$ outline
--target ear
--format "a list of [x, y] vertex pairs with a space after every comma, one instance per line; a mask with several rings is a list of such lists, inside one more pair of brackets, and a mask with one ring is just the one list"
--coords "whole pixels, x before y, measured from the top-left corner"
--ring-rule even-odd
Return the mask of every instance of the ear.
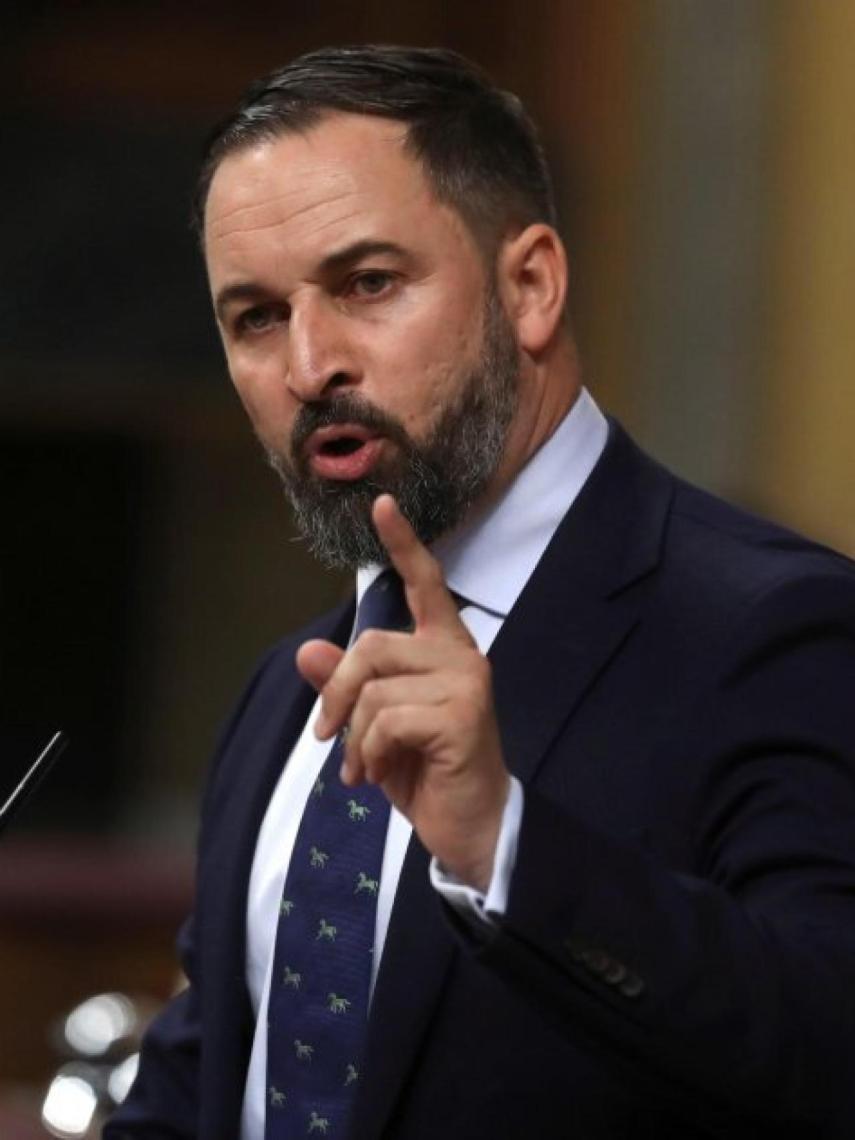
[[502, 244], [498, 255], [497, 272], [500, 292], [510, 320], [516, 330], [519, 347], [536, 357], [547, 347], [561, 324], [567, 289], [568, 272], [566, 255], [560, 238], [553, 228], [544, 224], [532, 224]]

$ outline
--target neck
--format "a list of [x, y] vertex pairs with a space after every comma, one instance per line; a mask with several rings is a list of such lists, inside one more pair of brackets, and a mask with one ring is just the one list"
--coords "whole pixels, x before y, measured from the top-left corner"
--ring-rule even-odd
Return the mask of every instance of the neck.
[[555, 345], [547, 363], [533, 363], [531, 369], [521, 372], [520, 383], [521, 389], [518, 413], [510, 429], [503, 458], [482, 499], [478, 504], [478, 509], [488, 506], [506, 489], [529, 460], [551, 436], [576, 402], [582, 387], [581, 372], [574, 343], [568, 335]]

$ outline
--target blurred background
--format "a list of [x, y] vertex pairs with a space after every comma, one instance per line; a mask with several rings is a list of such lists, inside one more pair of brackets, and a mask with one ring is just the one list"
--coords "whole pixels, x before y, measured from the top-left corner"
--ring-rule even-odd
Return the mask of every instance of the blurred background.
[[[229, 387], [209, 310], [204, 274], [187, 222], [201, 140], [252, 79], [298, 53], [330, 42], [390, 41], [451, 46], [473, 57], [524, 98], [541, 126], [553, 166], [572, 267], [571, 305], [590, 389], [647, 447], [686, 477], [855, 555], [855, 62], [855, 0], [315, 0], [167, 5], [83, 2], [8, 9], [3, 19], [0, 216], [0, 493], [5, 524], [0, 552], [0, 793], [11, 787], [52, 732], [61, 726], [73, 742], [47, 784], [0, 842], [0, 1137], [10, 1140], [46, 1135], [38, 1121], [51, 1077], [70, 1054], [86, 1055], [62, 1019], [93, 992], [118, 991], [156, 1004], [177, 984], [170, 943], [189, 899], [198, 790], [218, 726], [261, 649], [346, 591], [343, 578], [319, 573], [293, 536], [288, 512]], [[104, 1056], [114, 1062], [132, 1048], [133, 1022], [104, 1002], [85, 1024], [120, 1026]]]

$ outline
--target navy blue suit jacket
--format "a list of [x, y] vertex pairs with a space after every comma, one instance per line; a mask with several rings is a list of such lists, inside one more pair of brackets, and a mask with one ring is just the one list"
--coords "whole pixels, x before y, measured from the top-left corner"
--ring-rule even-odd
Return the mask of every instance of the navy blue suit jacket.
[[[364, 1082], [359, 1090], [353, 1136], [360, 1140], [525, 1140], [536, 1138], [844, 1137], [855, 1133], [848, 1085], [855, 1074], [855, 574], [851, 563], [686, 486], [647, 458], [613, 425], [606, 452], [542, 558], [490, 652], [506, 762], [526, 787], [524, 816], [507, 912], [493, 932], [470, 927], [445, 908], [428, 884], [426, 852], [413, 838], [398, 889], [372, 1009]], [[196, 910], [181, 939], [190, 987], [165, 1010], [148, 1035], [138, 1082], [104, 1136], [235, 1140], [253, 1026], [244, 975], [247, 882], [258, 828], [283, 764], [304, 723], [314, 696], [294, 670], [294, 650], [307, 635], [346, 641], [353, 611], [346, 606], [281, 644], [262, 663], [224, 733], [203, 804]]]

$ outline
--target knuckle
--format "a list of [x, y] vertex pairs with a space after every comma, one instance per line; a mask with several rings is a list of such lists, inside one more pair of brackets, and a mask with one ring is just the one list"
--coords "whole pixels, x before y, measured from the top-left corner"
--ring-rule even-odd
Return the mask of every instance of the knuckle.
[[368, 679], [362, 687], [360, 695], [360, 702], [369, 714], [380, 707], [382, 692], [381, 685], [379, 681], [375, 679]]
[[467, 663], [467, 667], [464, 673], [463, 686], [467, 693], [474, 697], [481, 694], [485, 689], [489, 688], [491, 681], [491, 672], [489, 663], [486, 658], [477, 653], [473, 653]]
[[492, 676], [492, 668], [490, 663], [486, 657], [479, 657], [479, 678], [482, 691], [486, 694], [491, 694], [493, 685]]
[[464, 648], [476, 655], [480, 656], [477, 643], [473, 635], [461, 621], [457, 633], [457, 637]]
[[355, 644], [366, 656], [373, 656], [378, 652], [383, 640], [383, 632], [377, 629], [367, 629], [360, 634]]
[[334, 710], [342, 700], [344, 688], [341, 678], [334, 676], [327, 683], [324, 687], [322, 699], [324, 710], [330, 712]]
[[384, 752], [384, 743], [377, 733], [376, 726], [372, 725], [371, 729], [366, 735], [361, 747], [361, 757], [363, 765], [367, 773], [373, 776], [377, 765]]
[[478, 719], [491, 702], [491, 671], [486, 659], [473, 659], [461, 673], [455, 683], [456, 702], [461, 720], [467, 723]]
[[398, 743], [399, 729], [399, 719], [396, 708], [386, 707], [379, 710], [374, 720], [374, 726], [378, 741], [385, 747]]

